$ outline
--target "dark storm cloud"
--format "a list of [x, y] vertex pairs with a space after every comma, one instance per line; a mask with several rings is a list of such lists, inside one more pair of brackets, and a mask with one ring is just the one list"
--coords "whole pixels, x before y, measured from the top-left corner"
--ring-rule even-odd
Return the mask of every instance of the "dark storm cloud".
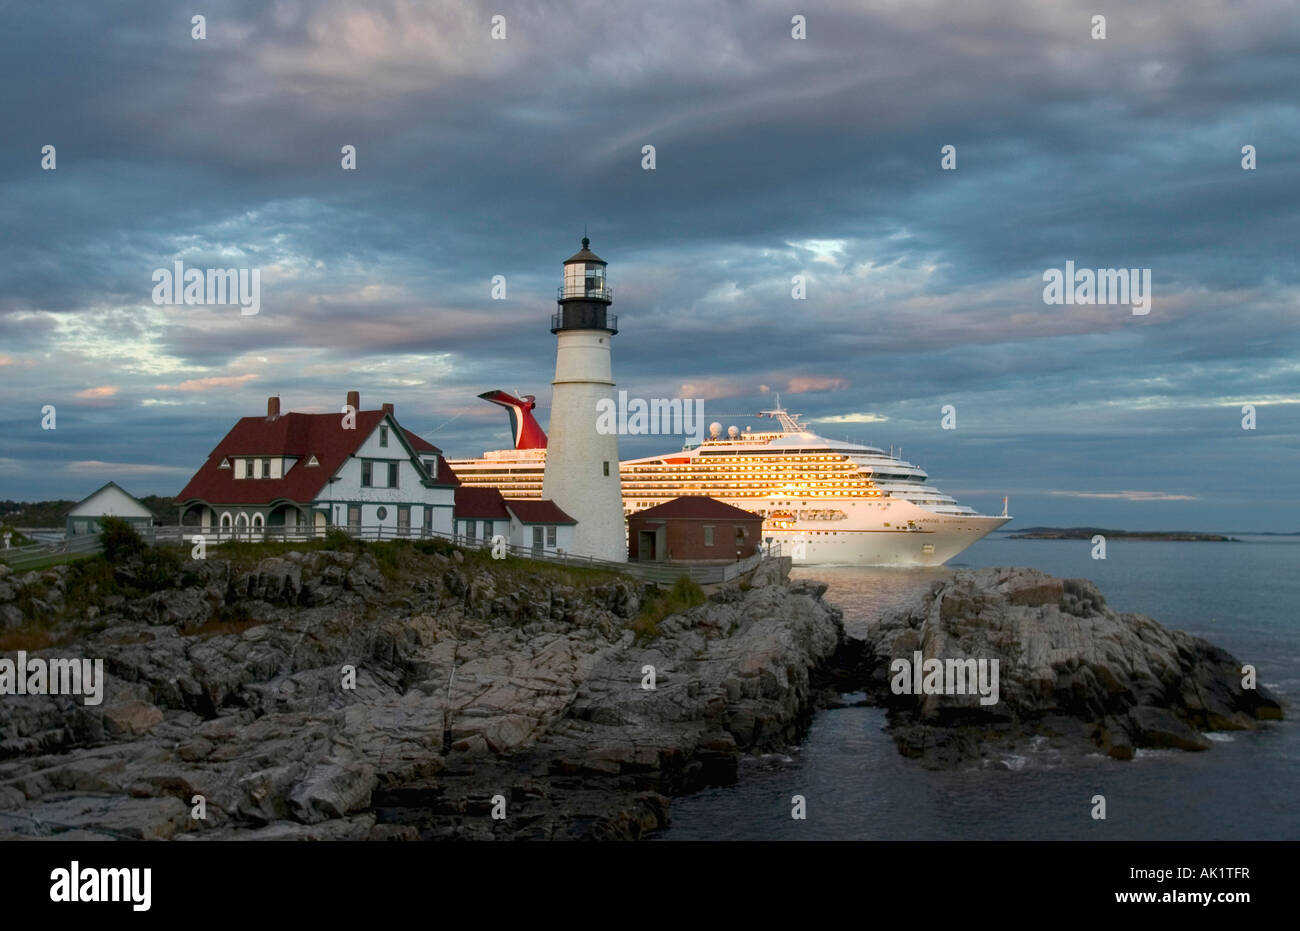
[[[1145, 488], [1088, 462], [1143, 460], [1205, 496], [1243, 466], [1216, 426], [1247, 396], [1274, 399], [1256, 481], [1276, 491], [1299, 397], [1294, 193], [1300, 186], [1295, 8], [1254, 2], [1231, 8], [1171, 2], [1109, 12], [1106, 41], [1088, 38], [1092, 6], [1080, 3], [867, 3], [806, 6], [809, 40], [790, 40], [790, 9], [774, 4], [508, 3], [490, 11], [474, 3], [247, 2], [207, 4], [207, 40], [190, 39], [190, 12], [165, 3], [31, 7], [6, 25], [0, 101], [8, 131], [0, 155], [0, 359], [7, 435], [32, 429], [32, 399], [57, 396], [69, 407], [67, 443], [86, 459], [194, 467], [232, 421], [279, 392], [290, 407], [327, 409], [348, 386], [396, 402], [413, 427], [463, 455], [502, 442], [504, 423], [473, 395], [492, 386], [535, 393], [545, 409], [554, 359], [547, 323], [559, 270], [585, 223], [609, 267], [622, 323], [614, 354], [620, 386], [654, 396], [697, 390], [722, 412], [758, 408], [777, 390], [812, 418], [876, 413], [888, 421], [830, 428], [923, 447], [966, 486], [1089, 490], [1090, 482]], [[1151, 267], [1155, 291], [1152, 314], [1135, 318], [1126, 307], [1046, 307], [1041, 274], [1069, 259], [1084, 267]], [[233, 307], [155, 307], [150, 274], [179, 258], [189, 267], [258, 267], [263, 274], [261, 314], [241, 318]], [[0, 455], [34, 467], [0, 476], [40, 494], [62, 493], [50, 437], [25, 437]], [[938, 434], [940, 404], [957, 404], [963, 427]], [[1144, 503], [1135, 520], [1198, 512]], [[40, 146], [58, 145], [58, 171], [39, 172]], [[357, 145], [359, 171], [339, 169], [341, 145]], [[488, 38], [493, 12], [508, 16], [508, 40]], [[957, 146], [958, 170], [939, 170], [939, 147]], [[1243, 144], [1258, 146], [1259, 171], [1240, 170]], [[657, 146], [657, 171], [640, 170], [642, 144]], [[808, 300], [791, 301], [791, 276], [807, 277]], [[507, 279], [508, 300], [489, 299], [494, 275]], [[1285, 518], [1300, 523], [1294, 491]]]

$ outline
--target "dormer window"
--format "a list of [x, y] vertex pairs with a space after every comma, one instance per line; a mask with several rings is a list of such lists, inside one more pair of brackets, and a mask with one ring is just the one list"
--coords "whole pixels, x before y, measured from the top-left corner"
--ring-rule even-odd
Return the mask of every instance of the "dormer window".
[[379, 427], [379, 445], [382, 447], [388, 447], [389, 433], [389, 428], [386, 424]]
[[231, 467], [229, 458], [223, 458], [218, 467], [220, 469], [230, 469]]
[[306, 467], [318, 467], [319, 463], [317, 458], [315, 455], [311, 455], [308, 459], [306, 463]]

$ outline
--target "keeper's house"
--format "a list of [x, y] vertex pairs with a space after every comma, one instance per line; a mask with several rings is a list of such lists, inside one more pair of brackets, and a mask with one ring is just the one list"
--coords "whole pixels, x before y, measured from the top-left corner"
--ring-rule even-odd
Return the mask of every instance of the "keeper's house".
[[397, 423], [391, 403], [378, 410], [361, 411], [358, 391], [348, 392], [347, 403], [356, 415], [280, 412], [280, 398], [269, 397], [266, 416], [240, 418], [177, 498], [182, 523], [197, 524], [206, 530], [254, 532], [277, 527], [323, 530], [330, 526], [384, 528], [385, 534], [402, 535], [421, 528], [444, 534], [452, 533], [455, 488], [460, 483], [438, 449]]

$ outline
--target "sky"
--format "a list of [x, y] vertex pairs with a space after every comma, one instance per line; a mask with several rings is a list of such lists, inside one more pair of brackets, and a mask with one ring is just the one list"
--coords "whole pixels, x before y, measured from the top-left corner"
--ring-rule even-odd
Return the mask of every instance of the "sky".
[[[489, 388], [536, 395], [545, 425], [556, 354], [549, 326], [562, 267], [586, 229], [614, 288], [616, 382], [634, 398], [704, 398], [706, 419], [761, 427], [743, 416], [781, 401], [823, 435], [898, 448], [962, 503], [996, 514], [1009, 495], [1013, 525], [1300, 532], [1300, 322], [1296, 203], [1300, 188], [1300, 6], [1281, 2], [878, 2], [416, 2], [412, 0], [203, 2], [206, 38], [196, 39], [188, 5], [84, 2], [4, 5], [0, 17], [0, 499], [80, 498], [111, 479], [135, 494], [176, 494], [238, 417], [264, 413], [271, 394], [289, 411], [336, 411], [356, 389], [366, 410], [391, 401], [402, 424], [457, 457], [510, 445], [505, 412], [475, 397]], [[187, 267], [259, 269], [260, 307], [155, 304], [153, 274], [179, 260]], [[1044, 273], [1074, 267], [1151, 269], [1150, 313], [1122, 304], [1046, 304]], [[623, 438], [624, 458], [679, 449], [681, 436]], [[342, 168], [345, 145], [356, 146], [356, 170]], [[1255, 429], [1243, 429], [1243, 405], [1254, 405]], [[504, 276], [505, 300], [493, 299], [493, 277]]]

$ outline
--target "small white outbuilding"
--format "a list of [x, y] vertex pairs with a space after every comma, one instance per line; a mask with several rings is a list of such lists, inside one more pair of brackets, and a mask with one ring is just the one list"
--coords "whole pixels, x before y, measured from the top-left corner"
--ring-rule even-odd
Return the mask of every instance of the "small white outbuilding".
[[155, 516], [145, 505], [114, 483], [110, 481], [77, 504], [67, 513], [65, 533], [68, 537], [95, 534], [100, 530], [99, 522], [102, 517], [113, 516], [125, 520], [138, 530], [152, 526]]

